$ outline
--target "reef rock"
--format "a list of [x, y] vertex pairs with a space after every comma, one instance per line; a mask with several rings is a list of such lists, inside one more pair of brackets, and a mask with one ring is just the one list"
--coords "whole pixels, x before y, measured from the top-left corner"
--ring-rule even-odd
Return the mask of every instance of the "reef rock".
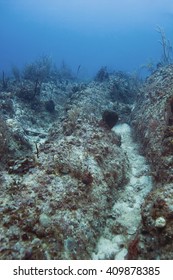
[[136, 105], [132, 113], [132, 120], [135, 136], [141, 144], [141, 151], [147, 158], [150, 164], [152, 171], [151, 175], [154, 177], [154, 189], [146, 198], [141, 210], [142, 219], [142, 223], [138, 233], [133, 242], [129, 248], [129, 258], [136, 259], [173, 259], [173, 255], [172, 250], [173, 246], [172, 235], [173, 230], [172, 215], [172, 195], [173, 173], [173, 95], [172, 91], [173, 85], [173, 66], [171, 65], [160, 68], [148, 78], [139, 92], [136, 103]]

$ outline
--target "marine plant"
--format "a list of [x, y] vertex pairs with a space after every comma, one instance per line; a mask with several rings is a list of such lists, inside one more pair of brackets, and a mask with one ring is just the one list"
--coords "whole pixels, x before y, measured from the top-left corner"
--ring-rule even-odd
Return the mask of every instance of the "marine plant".
[[64, 60], [63, 60], [59, 70], [57, 72], [57, 78], [60, 80], [65, 80], [69, 81], [67, 80], [71, 81], [75, 80], [75, 76], [73, 74], [69, 66], [66, 64]]
[[95, 77], [95, 81], [100, 82], [102, 82], [109, 79], [109, 75], [107, 69], [107, 67], [103, 66], [105, 67], [101, 67], [99, 71], [97, 73]]
[[173, 51], [172, 46], [170, 42], [166, 37], [164, 29], [159, 26], [156, 29], [156, 31], [160, 34], [161, 38], [162, 39], [158, 42], [161, 44], [163, 53], [162, 56], [161, 64], [163, 65], [167, 65], [172, 63], [172, 59]]
[[17, 92], [17, 96], [23, 100], [27, 101], [31, 101], [35, 100], [36, 97], [40, 94], [41, 86], [41, 82], [37, 79], [34, 81], [30, 81], [26, 83], [22, 83], [22, 85], [18, 91]]
[[33, 62], [25, 65], [23, 72], [23, 78], [27, 80], [35, 81], [39, 80], [37, 81], [43, 82], [47, 81], [51, 74], [51, 71], [53, 67], [52, 61], [50, 57], [46, 55], [44, 55], [40, 57], [40, 58]]
[[7, 89], [8, 82], [8, 78], [5, 77], [5, 73], [3, 70], [2, 75], [2, 89], [5, 90]]
[[20, 75], [20, 71], [18, 67], [16, 66], [12, 66], [12, 73], [16, 82], [20, 82], [21, 78]]
[[0, 151], [1, 163], [3, 158], [4, 159], [6, 156], [7, 158], [8, 144], [9, 136], [8, 129], [4, 120], [0, 117]]

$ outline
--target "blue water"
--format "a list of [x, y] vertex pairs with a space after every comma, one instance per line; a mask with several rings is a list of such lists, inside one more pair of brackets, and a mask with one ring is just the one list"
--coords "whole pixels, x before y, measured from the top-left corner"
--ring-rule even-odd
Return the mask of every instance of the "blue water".
[[167, 37], [173, 42], [173, 1], [171, 0], [111, 0], [4, 0], [0, 0], [0, 69], [9, 72], [12, 66], [16, 65], [21, 68], [25, 63], [29, 63], [44, 54], [51, 56], [54, 62], [59, 66], [64, 60], [75, 73], [79, 65], [81, 65], [81, 73], [85, 76], [92, 76], [102, 66], [107, 66], [109, 70], [121, 70], [131, 72], [138, 70], [140, 66], [147, 63], [151, 60], [155, 63], [159, 61], [162, 54], [162, 48], [158, 41], [160, 40], [159, 34], [155, 30], [158, 25], [164, 28]]

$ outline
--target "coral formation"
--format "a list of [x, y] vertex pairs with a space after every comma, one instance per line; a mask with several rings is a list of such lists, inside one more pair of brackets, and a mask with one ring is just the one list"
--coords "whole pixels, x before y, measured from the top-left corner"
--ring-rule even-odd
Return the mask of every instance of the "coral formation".
[[1, 158], [0, 195], [0, 259], [136, 259], [173, 259], [172, 249], [173, 225], [172, 221], [173, 213], [172, 205], [173, 161], [172, 151], [173, 145], [173, 108], [172, 81], [173, 65], [160, 66], [144, 83], [137, 81], [132, 77], [121, 72], [108, 73], [104, 67], [99, 72], [96, 79], [87, 83], [77, 82], [64, 63], [60, 72], [52, 67], [51, 61], [45, 58], [25, 67], [23, 74], [14, 69], [15, 79], [8, 79], [4, 76], [0, 85], [1, 112], [0, 117], [0, 154]]
[[[7, 125], [11, 133], [15, 133], [21, 146], [25, 146], [25, 140], [30, 148], [30, 154], [22, 152], [17, 146], [12, 146], [18, 150], [17, 158], [10, 154], [8, 161], [4, 167], [1, 178], [1, 186], [0, 199], [1, 209], [0, 236], [1, 242], [0, 259], [90, 259], [98, 240], [105, 225], [107, 217], [117, 195], [117, 191], [122, 188], [128, 180], [129, 163], [120, 143], [120, 136], [115, 134], [112, 130], [100, 125], [103, 111], [112, 110], [112, 103], [108, 101], [109, 89], [105, 90], [106, 86], [92, 82], [87, 85], [77, 85], [72, 82], [64, 83], [42, 82], [39, 94], [33, 96], [31, 93], [31, 100], [27, 99], [30, 94], [29, 90], [24, 98], [18, 94], [24, 88], [21, 80], [10, 87], [13, 94], [10, 98], [14, 108], [13, 114], [6, 108], [4, 125]], [[32, 81], [24, 81], [25, 87], [29, 89]], [[4, 99], [7, 93], [2, 93]]]
[[118, 116], [116, 112], [109, 110], [105, 110], [102, 115], [102, 118], [106, 125], [111, 129], [114, 127], [118, 120]]
[[147, 158], [150, 163], [151, 169], [151, 173], [154, 179], [154, 189], [146, 198], [141, 210], [142, 222], [138, 236], [140, 240], [139, 245], [137, 259], [173, 259], [172, 248], [172, 233], [173, 229], [172, 220], [172, 186], [173, 178], [172, 173], [173, 167], [172, 144], [173, 140], [172, 127], [172, 84], [173, 66], [169, 65], [164, 67], [161, 67], [149, 77], [144, 85], [141, 89], [132, 116], [134, 130], [136, 137], [141, 143], [141, 148], [142, 152]]

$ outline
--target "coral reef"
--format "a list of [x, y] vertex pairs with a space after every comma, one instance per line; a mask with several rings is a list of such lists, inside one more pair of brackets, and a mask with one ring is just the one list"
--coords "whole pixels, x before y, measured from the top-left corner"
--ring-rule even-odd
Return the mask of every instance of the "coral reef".
[[[173, 259], [172, 248], [173, 217], [172, 210], [173, 158], [172, 154], [173, 144], [173, 97], [172, 93], [173, 81], [173, 65], [161, 66], [150, 76], [143, 83], [122, 72], [108, 73], [106, 69], [102, 68], [94, 81], [86, 83], [76, 81], [68, 68], [63, 64], [60, 72], [52, 67], [51, 62], [46, 58], [26, 67], [23, 75], [14, 69], [13, 74], [16, 80], [4, 77], [0, 85], [1, 112], [0, 117], [0, 154], [1, 158], [0, 195], [0, 259], [78, 259]], [[38, 73], [37, 79], [35, 73], [36, 69]]]
[[172, 221], [172, 187], [173, 177], [172, 173], [173, 167], [172, 144], [173, 140], [172, 127], [172, 116], [173, 112], [172, 105], [172, 84], [173, 66], [171, 65], [160, 68], [148, 78], [146, 82], [139, 92], [138, 98], [132, 116], [135, 136], [141, 144], [141, 151], [147, 158], [150, 163], [151, 169], [154, 180], [154, 189], [147, 197], [141, 209], [142, 221], [138, 235], [138, 254], [134, 257], [137, 259], [173, 259], [172, 248], [173, 244], [172, 239], [173, 226]]
[[[122, 189], [129, 179], [128, 175], [129, 165], [128, 159], [121, 147], [120, 137], [101, 123], [103, 111], [114, 109], [109, 97], [109, 90], [106, 85], [92, 82], [87, 85], [81, 84], [77, 85], [73, 82], [42, 82], [39, 94], [31, 95], [31, 100], [28, 100], [30, 86], [34, 82], [21, 80], [9, 86], [11, 100], [14, 109], [12, 113], [8, 108], [4, 108], [5, 124], [12, 133], [16, 134], [16, 138], [20, 138], [20, 143], [24, 148], [26, 140], [30, 148], [30, 153], [23, 154], [21, 150], [13, 144], [13, 148], [18, 151], [17, 157], [11, 156], [2, 170], [0, 198], [1, 211], [0, 216], [0, 239], [1, 243], [0, 254], [0, 259], [90, 259], [99, 238], [106, 223], [107, 218], [117, 197], [118, 190]], [[22, 91], [24, 83], [28, 90], [24, 98], [18, 93]], [[6, 92], [1, 92], [2, 98], [5, 101]]]
[[132, 115], [133, 120], [133, 124], [136, 136], [141, 143], [143, 148], [143, 152], [147, 157], [151, 164], [153, 175], [158, 183], [168, 182], [172, 182], [173, 176], [172, 178], [171, 171], [173, 166], [172, 149], [172, 110], [172, 79], [173, 67], [171, 66], [161, 68], [148, 78], [145, 84], [141, 89], [139, 93], [135, 108]]

